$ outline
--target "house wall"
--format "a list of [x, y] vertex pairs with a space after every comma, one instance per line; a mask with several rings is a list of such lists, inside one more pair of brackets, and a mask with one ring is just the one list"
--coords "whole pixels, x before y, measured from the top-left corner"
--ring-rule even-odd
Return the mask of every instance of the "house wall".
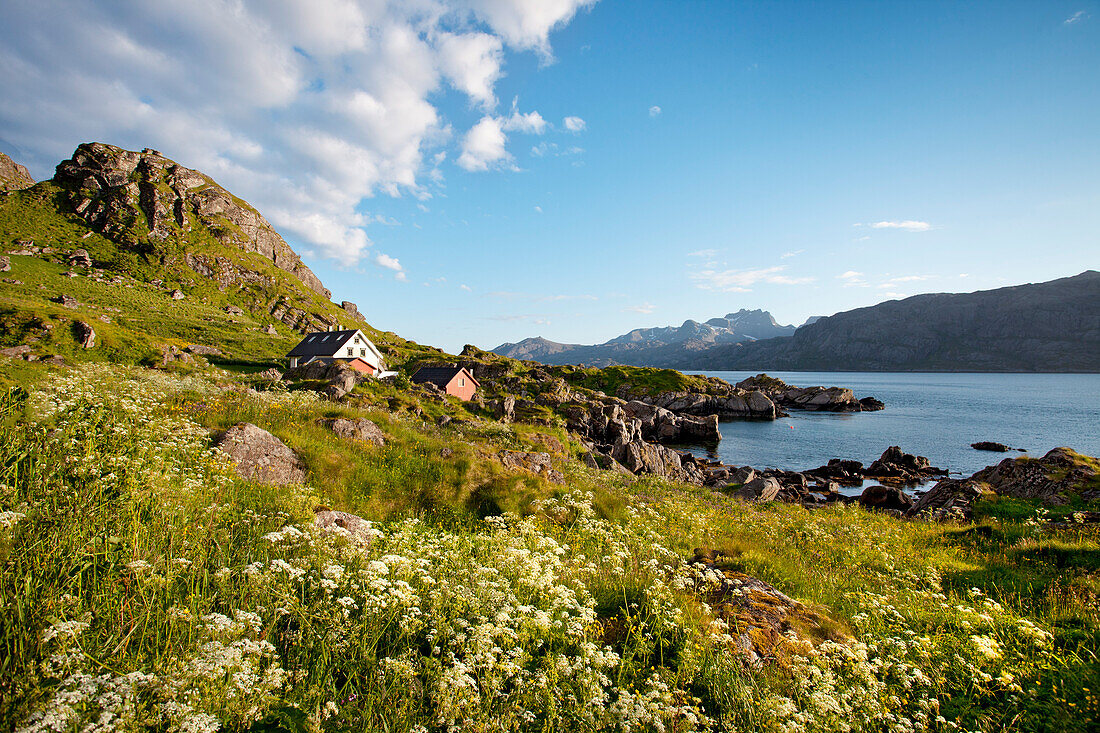
[[455, 396], [464, 401], [470, 400], [476, 391], [476, 386], [473, 381], [464, 370], [452, 378], [445, 390], [447, 394]]
[[367, 374], [372, 376], [376, 374], [377, 370], [373, 365], [360, 358], [356, 358], [346, 363], [354, 369], [362, 373]]
[[[375, 373], [380, 369], [381, 365], [373, 352], [369, 342], [364, 335], [360, 337], [360, 344], [355, 344], [355, 335], [353, 335], [334, 352], [333, 357], [339, 359], [360, 359], [371, 366]], [[348, 349], [353, 351], [349, 354]]]

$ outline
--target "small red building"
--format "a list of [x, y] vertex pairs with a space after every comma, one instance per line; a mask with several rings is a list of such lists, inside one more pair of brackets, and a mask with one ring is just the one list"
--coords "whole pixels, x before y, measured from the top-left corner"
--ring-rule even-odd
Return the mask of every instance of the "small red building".
[[465, 401], [473, 397], [479, 384], [470, 371], [463, 367], [454, 366], [450, 367], [425, 367], [418, 370], [411, 378], [412, 383], [432, 383], [448, 394]]

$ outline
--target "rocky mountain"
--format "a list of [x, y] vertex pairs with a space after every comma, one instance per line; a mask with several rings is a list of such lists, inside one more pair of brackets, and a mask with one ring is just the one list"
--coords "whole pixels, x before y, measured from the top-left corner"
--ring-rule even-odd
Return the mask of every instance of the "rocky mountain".
[[666, 366], [688, 354], [700, 353], [717, 344], [731, 344], [776, 338], [793, 334], [795, 326], [781, 326], [767, 311], [743, 309], [702, 323], [689, 319], [679, 326], [636, 329], [599, 345], [562, 344], [539, 337], [526, 339], [518, 343], [505, 343], [492, 350], [496, 353], [513, 358], [533, 360], [552, 365], [579, 363], [600, 366], [616, 364], [628, 364], [638, 366]]
[[35, 182], [26, 167], [15, 162], [4, 153], [0, 153], [0, 192], [9, 191], [16, 191], [33, 186]]
[[[58, 165], [53, 179], [34, 184], [23, 167], [4, 157], [0, 162], [0, 176], [15, 188], [0, 195], [0, 347], [21, 348], [24, 359], [60, 354], [70, 359], [98, 358], [141, 363], [177, 357], [188, 344], [218, 341], [225, 358], [267, 359], [281, 357], [300, 333], [339, 325], [363, 328], [378, 345], [404, 343], [401, 338], [372, 330], [353, 302], [333, 303], [328, 289], [257, 210], [199, 171], [185, 167], [149, 148], [138, 152], [100, 143], [85, 143]], [[72, 334], [82, 334], [75, 345]]]
[[775, 370], [1078, 372], [1100, 372], [1100, 272], [1090, 270], [1075, 276], [1045, 282], [960, 294], [925, 294], [836, 314], [799, 328], [791, 337], [753, 343], [718, 345], [671, 367], [716, 370], [766, 369]]

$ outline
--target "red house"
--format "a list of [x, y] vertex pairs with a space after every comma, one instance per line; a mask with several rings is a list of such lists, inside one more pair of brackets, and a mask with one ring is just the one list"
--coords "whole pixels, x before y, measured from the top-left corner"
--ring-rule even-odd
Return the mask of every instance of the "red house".
[[450, 367], [425, 367], [418, 370], [411, 378], [412, 383], [432, 383], [448, 394], [459, 398], [464, 401], [469, 400], [474, 394], [479, 384], [470, 371], [463, 367], [454, 366]]

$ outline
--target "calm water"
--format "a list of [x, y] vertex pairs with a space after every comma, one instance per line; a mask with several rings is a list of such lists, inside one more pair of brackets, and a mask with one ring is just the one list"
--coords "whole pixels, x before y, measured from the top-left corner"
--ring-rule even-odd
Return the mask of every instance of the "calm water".
[[[1089, 455], [1100, 456], [1100, 374], [987, 374], [776, 372], [772, 375], [799, 387], [818, 385], [850, 387], [858, 397], [874, 396], [886, 403], [886, 410], [871, 413], [839, 414], [791, 411], [791, 416], [774, 421], [740, 421], [720, 423], [722, 438], [716, 454], [726, 464], [802, 471], [825, 464], [830, 458], [851, 458], [868, 464], [892, 444], [907, 452], [927, 456], [933, 465], [965, 476], [1017, 453], [1002, 454], [973, 450], [970, 443], [987, 440], [1027, 449], [1029, 456], [1040, 456], [1053, 447], [1068, 446]], [[733, 383], [752, 375], [748, 372], [705, 372]]]

